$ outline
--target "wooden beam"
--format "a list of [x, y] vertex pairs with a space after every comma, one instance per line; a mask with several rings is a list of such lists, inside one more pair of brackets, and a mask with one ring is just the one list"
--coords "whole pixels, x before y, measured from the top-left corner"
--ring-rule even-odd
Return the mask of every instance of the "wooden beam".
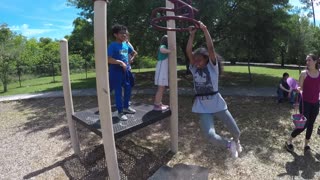
[[[169, 53], [169, 77], [170, 99], [170, 108], [172, 113], [170, 121], [170, 125], [171, 147], [171, 151], [175, 153], [178, 151], [178, 101], [177, 70], [177, 62], [176, 41], [176, 32], [174, 31], [167, 31], [168, 39], [168, 48], [171, 49], [175, 49], [173, 52]], [[167, 22], [167, 27], [170, 28], [175, 28], [175, 22], [174, 20], [170, 20], [168, 21]], [[166, 0], [166, 7], [169, 8], [174, 8], [174, 4], [168, 0]], [[167, 11], [167, 16], [175, 16], [174, 12], [171, 12]]]
[[75, 123], [72, 118], [72, 115], [74, 115], [73, 101], [72, 96], [70, 78], [69, 64], [68, 51], [68, 42], [66, 39], [62, 39], [61, 41], [60, 39], [60, 53], [61, 67], [63, 83], [63, 88], [65, 105], [66, 113], [71, 140], [72, 146], [75, 154], [79, 155], [80, 153], [80, 146], [78, 137]]
[[95, 58], [96, 75], [97, 87], [98, 103], [100, 115], [102, 133], [104, 149], [106, 158], [108, 172], [110, 180], [120, 180], [120, 176], [117, 159], [114, 135], [112, 122], [112, 118], [110, 100], [109, 77], [108, 71], [107, 52], [107, 35], [106, 31], [107, 27], [106, 20], [107, 22], [107, 5], [105, 0], [95, 0], [94, 3], [94, 36]]

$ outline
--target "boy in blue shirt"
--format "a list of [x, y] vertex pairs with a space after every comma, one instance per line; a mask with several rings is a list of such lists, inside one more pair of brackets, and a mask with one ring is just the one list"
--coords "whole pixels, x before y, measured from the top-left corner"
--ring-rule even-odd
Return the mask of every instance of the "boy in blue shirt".
[[[133, 108], [129, 107], [129, 103], [131, 96], [131, 87], [130, 78], [129, 78], [131, 74], [128, 56], [134, 57], [137, 53], [133, 49], [126, 41], [127, 40], [128, 32], [127, 27], [117, 24], [112, 27], [112, 33], [115, 38], [115, 41], [111, 43], [108, 47], [108, 55], [109, 73], [110, 91], [115, 90], [115, 97], [116, 107], [118, 111], [118, 118], [121, 120], [128, 120], [126, 114], [133, 114], [136, 112]], [[122, 87], [124, 90], [124, 95], [122, 98]]]

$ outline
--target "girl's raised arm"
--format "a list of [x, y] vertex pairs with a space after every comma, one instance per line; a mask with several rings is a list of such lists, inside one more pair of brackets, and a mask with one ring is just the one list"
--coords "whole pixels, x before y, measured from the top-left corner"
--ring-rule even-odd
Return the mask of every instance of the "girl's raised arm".
[[186, 51], [190, 64], [194, 65], [192, 64], [194, 64], [193, 51], [192, 52], [193, 43], [195, 36], [196, 29], [193, 27], [189, 27], [189, 31], [190, 33], [186, 49]]
[[211, 36], [208, 31], [207, 27], [201, 22], [199, 22], [200, 24], [200, 28], [204, 33], [205, 38], [208, 52], [209, 54], [209, 59], [213, 62], [211, 63], [216, 64], [216, 56], [213, 43]]

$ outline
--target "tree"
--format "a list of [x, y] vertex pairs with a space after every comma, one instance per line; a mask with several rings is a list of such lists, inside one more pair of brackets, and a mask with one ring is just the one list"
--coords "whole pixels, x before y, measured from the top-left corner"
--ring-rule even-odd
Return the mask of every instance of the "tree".
[[14, 51], [14, 46], [13, 39], [14, 35], [7, 26], [6, 24], [2, 24], [1, 26], [0, 24], [0, 79], [3, 85], [3, 91], [6, 92], [7, 92], [8, 88], [9, 78], [9, 73], [13, 71], [14, 67], [14, 54], [13, 49]]
[[312, 42], [314, 38], [313, 29], [315, 29], [311, 26], [309, 21], [307, 17], [299, 17], [299, 15], [294, 15], [296, 16], [292, 16], [291, 23], [290, 27], [291, 25], [290, 37], [288, 43], [288, 57], [287, 55], [288, 60], [287, 61], [294, 64], [298, 64], [301, 65], [304, 61], [306, 54], [307, 54], [315, 50], [312, 46]]
[[320, 5], [320, 1], [318, 0], [300, 0], [300, 2], [306, 6], [303, 7], [303, 11], [304, 10], [308, 13], [307, 16], [309, 17], [313, 17], [313, 23], [314, 27], [316, 26], [315, 17], [315, 11], [314, 7], [317, 6], [319, 6]]
[[22, 64], [23, 68], [21, 69], [22, 71], [22, 73], [33, 73], [37, 70], [36, 69], [35, 65], [40, 64], [41, 64], [42, 55], [42, 51], [40, 47], [40, 43], [34, 38], [28, 40], [27, 41], [23, 50], [21, 54]]
[[22, 70], [21, 66], [25, 65], [24, 64], [24, 59], [22, 55], [26, 45], [27, 40], [26, 37], [25, 37], [21, 35], [16, 35], [15, 37], [14, 35], [13, 44], [14, 48], [13, 50], [14, 58], [16, 63], [15, 64], [18, 77], [19, 81], [20, 87], [22, 86], [21, 83], [21, 76]]
[[86, 78], [87, 76], [87, 70], [94, 65], [93, 59], [94, 53], [93, 36], [93, 32], [92, 23], [89, 21], [80, 17], [73, 21], [74, 27], [74, 29], [68, 39], [69, 40], [69, 44], [70, 54], [76, 54], [81, 56], [84, 61], [84, 62], [78, 64], [83, 64], [86, 71]]
[[46, 74], [47, 75], [49, 71], [51, 73], [48, 75], [52, 75], [53, 79], [53, 82], [55, 82], [55, 77], [57, 70], [58, 72], [58, 67], [54, 65], [57, 64], [59, 64], [59, 42], [55, 41], [51, 41], [53, 40], [50, 38], [40, 38], [39, 46], [41, 50], [42, 59], [41, 60], [38, 65], [40, 65], [41, 68], [38, 69], [38, 72]]
[[[265, 62], [274, 62], [280, 55], [283, 65], [288, 47], [289, 36], [291, 29], [288, 29], [290, 18], [288, 0], [228, 0], [224, 1], [218, 0], [202, 0], [200, 1], [193, 1], [192, 6], [200, 10], [195, 18], [204, 22], [207, 26], [210, 33], [214, 39], [217, 51], [228, 60], [235, 59], [244, 61]], [[159, 38], [166, 32], [157, 31], [150, 26], [150, 16], [153, 9], [165, 6], [165, 0], [129, 0], [123, 1], [110, 0], [108, 4], [108, 33], [113, 24], [118, 23], [126, 25], [129, 29], [130, 35], [130, 40], [136, 48], [140, 55], [156, 57], [155, 56]], [[93, 20], [93, 3], [85, 0], [69, 0], [70, 4], [82, 10], [80, 14], [84, 20]], [[188, 33], [183, 33], [177, 32], [177, 38], [178, 54], [183, 56], [188, 36]], [[202, 45], [204, 40], [198, 37], [195, 41], [195, 45]], [[108, 39], [113, 39], [110, 33]], [[185, 55], [186, 63], [188, 61]], [[92, 23], [90, 25], [92, 29]]]

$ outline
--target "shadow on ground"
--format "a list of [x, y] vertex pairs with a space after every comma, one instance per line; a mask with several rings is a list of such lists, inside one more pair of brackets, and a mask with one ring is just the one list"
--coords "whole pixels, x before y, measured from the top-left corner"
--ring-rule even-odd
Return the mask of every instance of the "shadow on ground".
[[[56, 138], [62, 141], [69, 141], [71, 146], [69, 129], [67, 123], [64, 102], [64, 98], [48, 98], [44, 99], [33, 99], [20, 101], [16, 106], [17, 110], [24, 112], [27, 116], [27, 122], [22, 125], [18, 129], [26, 132], [26, 135], [32, 134], [43, 131], [48, 131], [48, 138]], [[79, 124], [77, 129], [81, 144], [95, 145], [99, 143], [100, 139], [94, 135], [88, 130]], [[81, 111], [89, 108], [96, 107], [97, 102], [95, 97], [82, 97], [80, 98], [74, 98], [74, 107], [75, 111]], [[61, 155], [62, 154], [69, 151], [69, 147], [67, 147], [61, 151]]]
[[[167, 164], [190, 163], [204, 167], [214, 169], [215, 175], [219, 178], [223, 178], [228, 176], [229, 167], [226, 161], [229, 156], [225, 148], [220, 148], [212, 144], [202, 137], [199, 127], [198, 116], [191, 112], [192, 100], [192, 96], [179, 96], [179, 152], [175, 156], [167, 155], [167, 151], [170, 143], [169, 126], [170, 124], [169, 120], [160, 121], [145, 128], [135, 132], [116, 141], [117, 152], [120, 171], [127, 177], [131, 179], [145, 179], [150, 176], [161, 166]], [[306, 156], [293, 155], [295, 160], [287, 163], [285, 168], [276, 163], [273, 157], [277, 154], [284, 153], [283, 145], [284, 139], [290, 133], [292, 123], [290, 119], [292, 108], [289, 104], [277, 104], [275, 98], [263, 97], [225, 97], [230, 111], [236, 120], [241, 131], [241, 142], [244, 148], [242, 155], [246, 158], [252, 158], [248, 154], [253, 153], [257, 164], [248, 165], [249, 171], [251, 166], [260, 167], [261, 165], [269, 167], [274, 166], [279, 167], [280, 172], [286, 172], [280, 176], [293, 176], [297, 170], [304, 172], [301, 177], [313, 177], [315, 173], [319, 172], [318, 164], [315, 160], [309, 159], [305, 160]], [[63, 167], [66, 175], [70, 178], [76, 179], [81, 176], [83, 178], [95, 178], [107, 176], [105, 169], [103, 156], [103, 148], [100, 144], [101, 140], [83, 127], [79, 127], [79, 133], [81, 145], [86, 147], [83, 155], [79, 158], [72, 156], [48, 166], [25, 175], [26, 178], [31, 178], [36, 176], [55, 167], [59, 166]], [[25, 132], [32, 133], [54, 128], [56, 129], [50, 133], [48, 138], [57, 138], [61, 140], [70, 142], [69, 134], [65, 117], [64, 103], [63, 98], [51, 98], [47, 99], [25, 100], [20, 102], [17, 106], [21, 111], [31, 111], [35, 113], [28, 113], [28, 121], [20, 128]], [[96, 97], [79, 97], [74, 99], [74, 106], [76, 111], [79, 111], [97, 106]], [[152, 103], [154, 97], [145, 95], [135, 95], [132, 100], [139, 102]], [[216, 128], [218, 133], [229, 138], [230, 135], [219, 120], [216, 120]], [[271, 172], [265, 169], [255, 172], [265, 175], [264, 177], [270, 177], [270, 173], [275, 174], [281, 174], [276, 172]], [[61, 154], [66, 151], [70, 151], [70, 148], [61, 150]], [[282, 157], [276, 157], [280, 160], [287, 161], [287, 159]], [[168, 97], [164, 97], [164, 103], [168, 103]], [[73, 175], [84, 169], [86, 169], [78, 175]], [[240, 177], [246, 179], [246, 174]], [[300, 164], [304, 161], [304, 167]], [[242, 165], [241, 168], [248, 168]]]
[[[164, 164], [165, 164], [172, 158], [173, 154], [162, 149], [162, 154], [157, 154], [153, 152], [146, 148], [140, 146], [136, 144], [131, 141], [124, 141], [120, 140], [116, 142], [117, 148], [117, 152], [121, 179], [135, 180], [140, 179], [146, 179], [149, 177], [158, 169]], [[51, 165], [35, 171], [28, 174], [23, 177], [23, 179], [30, 179], [38, 176], [49, 171], [59, 167], [62, 168], [66, 176], [70, 179], [104, 179], [108, 176], [105, 158], [104, 154], [103, 145], [97, 145], [99, 146], [92, 147], [82, 151], [81, 155], [79, 156], [74, 155], [66, 158]]]
[[[307, 179], [311, 179], [315, 178], [316, 173], [320, 171], [320, 162], [315, 160], [319, 160], [319, 154], [314, 155], [313, 152], [309, 151], [308, 151], [301, 155], [296, 154], [298, 153], [293, 152], [289, 153], [294, 157], [294, 160], [291, 162], [287, 162], [285, 166], [286, 171], [288, 172], [280, 174], [279, 173], [278, 177], [282, 177], [286, 175], [287, 175], [294, 179], [301, 176], [302, 178]], [[301, 171], [301, 175], [300, 173]]]

